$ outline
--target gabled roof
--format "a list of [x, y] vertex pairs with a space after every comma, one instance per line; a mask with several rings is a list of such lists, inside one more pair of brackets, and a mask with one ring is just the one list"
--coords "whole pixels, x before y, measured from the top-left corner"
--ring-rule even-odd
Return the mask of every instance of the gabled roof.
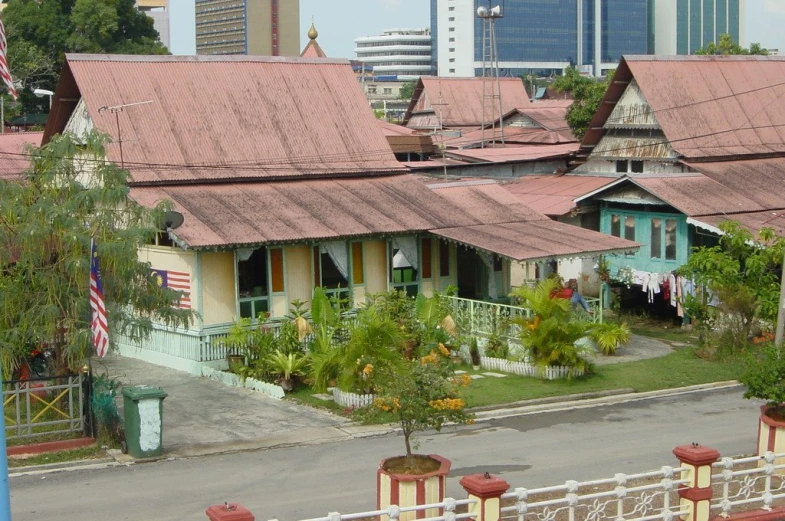
[[694, 160], [704, 160], [785, 152], [785, 56], [627, 56], [622, 58], [603, 101], [593, 119], [582, 143], [583, 150], [587, 155], [605, 133], [603, 127], [628, 84], [635, 79], [649, 106], [671, 146], [683, 157]]
[[54, 104], [44, 136], [45, 143], [54, 134], [63, 131], [80, 97], [95, 128], [110, 135], [114, 142], [107, 147], [107, 158], [130, 169], [134, 183], [208, 182], [218, 180], [318, 177], [342, 175], [369, 175], [401, 170], [346, 60], [235, 56], [141, 56], [68, 54], [54, 97]]
[[576, 207], [575, 199], [597, 190], [615, 181], [615, 178], [594, 176], [572, 175], [546, 175], [524, 176], [512, 181], [504, 183], [503, 187], [514, 195], [525, 205], [546, 215], [553, 216], [559, 216], [567, 214]]
[[457, 150], [445, 150], [444, 155], [451, 158], [470, 162], [479, 163], [524, 162], [560, 159], [567, 158], [577, 150], [579, 146], [575, 141], [561, 144], [547, 145], [507, 146], [495, 148], [469, 148]]
[[30, 166], [30, 157], [27, 150], [28, 145], [33, 146], [40, 146], [43, 135], [41, 132], [8, 132], [6, 133], [0, 133], [0, 179], [7, 180], [15, 180], [21, 178], [23, 174]]
[[[566, 138], [560, 133], [539, 128], [523, 127], [508, 127], [503, 128], [503, 136], [506, 144], [537, 144], [542, 145], [568, 143], [577, 143], [574, 138]], [[476, 146], [480, 146], [484, 142], [488, 142], [493, 141], [494, 135], [498, 143], [502, 134], [498, 127], [494, 130], [488, 128], [475, 130], [465, 133], [458, 137], [452, 138], [446, 138], [442, 141], [445, 146], [452, 148], [463, 148]]]
[[318, 32], [313, 23], [312, 23], [307, 35], [309, 40], [299, 57], [310, 58], [326, 58], [327, 56], [316, 40], [318, 37]]
[[[483, 122], [483, 83], [491, 80], [480, 78], [451, 78], [422, 76], [418, 81], [403, 123], [411, 127], [409, 123], [415, 114], [433, 114], [443, 127], [481, 126]], [[526, 107], [531, 103], [520, 78], [501, 78], [499, 82], [501, 90], [502, 115], [518, 107]], [[492, 119], [496, 113], [486, 115], [486, 119]]]

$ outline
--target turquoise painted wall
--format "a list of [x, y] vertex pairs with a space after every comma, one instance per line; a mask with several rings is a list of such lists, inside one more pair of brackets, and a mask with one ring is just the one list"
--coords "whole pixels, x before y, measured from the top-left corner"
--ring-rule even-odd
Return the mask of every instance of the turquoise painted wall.
[[606, 234], [619, 236], [643, 244], [636, 254], [628, 255], [611, 255], [607, 257], [611, 268], [611, 273], [615, 276], [619, 268], [628, 267], [643, 271], [661, 273], [673, 271], [687, 262], [690, 245], [686, 217], [682, 214], [621, 209], [603, 206], [600, 210], [600, 231]]

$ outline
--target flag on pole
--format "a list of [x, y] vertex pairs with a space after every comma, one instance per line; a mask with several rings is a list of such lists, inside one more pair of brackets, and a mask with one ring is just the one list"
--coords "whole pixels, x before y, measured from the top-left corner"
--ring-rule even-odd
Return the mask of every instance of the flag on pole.
[[0, 21], [0, 76], [7, 87], [9, 93], [14, 99], [18, 99], [18, 94], [14, 85], [7, 59], [7, 48], [5, 30], [1, 19]]
[[100, 357], [104, 357], [108, 351], [109, 341], [109, 333], [106, 309], [101, 280], [97, 253], [95, 241], [91, 241], [90, 296], [90, 305], [92, 313], [91, 326], [92, 337], [96, 352]]

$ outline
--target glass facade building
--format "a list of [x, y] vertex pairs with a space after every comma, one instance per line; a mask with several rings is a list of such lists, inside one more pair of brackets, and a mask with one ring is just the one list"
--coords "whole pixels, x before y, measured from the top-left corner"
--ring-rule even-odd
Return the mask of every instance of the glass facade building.
[[677, 0], [677, 54], [690, 54], [703, 47], [710, 42], [717, 42], [722, 34], [730, 34], [734, 41], [739, 42], [740, 38], [740, 0]]

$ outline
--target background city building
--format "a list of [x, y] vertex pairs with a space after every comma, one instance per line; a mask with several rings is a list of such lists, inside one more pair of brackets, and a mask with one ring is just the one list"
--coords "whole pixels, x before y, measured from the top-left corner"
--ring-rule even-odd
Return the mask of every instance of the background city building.
[[650, 20], [650, 29], [649, 52], [653, 54], [691, 54], [711, 42], [717, 42], [721, 34], [729, 33], [735, 42], [746, 42], [744, 31], [745, 0], [649, 0]]
[[[504, 16], [496, 21], [496, 34], [499, 62], [502, 74], [513, 76], [533, 72], [559, 71], [572, 64], [596, 75], [602, 70], [614, 68], [622, 54], [645, 54], [648, 50], [648, 33], [647, 0], [554, 0], [547, 2], [536, 0], [494, 0], [489, 5], [502, 5]], [[431, 0], [431, 16], [436, 26], [432, 28], [437, 56], [438, 72], [440, 76], [474, 76], [482, 66], [482, 20], [476, 16], [477, 0]], [[487, 0], [482, 0], [482, 5], [487, 5]]]
[[430, 29], [393, 29], [385, 30], [382, 35], [362, 37], [355, 39], [357, 60], [361, 62], [377, 76], [395, 76], [400, 80], [416, 80], [419, 76], [431, 74], [432, 54]]
[[136, 0], [137, 9], [153, 19], [154, 27], [158, 32], [161, 43], [168, 48], [170, 47], [170, 15], [168, 7], [168, 0]]
[[300, 33], [299, 0], [196, 0], [195, 7], [196, 37], [197, 54], [242, 54], [268, 56], [300, 56]]

